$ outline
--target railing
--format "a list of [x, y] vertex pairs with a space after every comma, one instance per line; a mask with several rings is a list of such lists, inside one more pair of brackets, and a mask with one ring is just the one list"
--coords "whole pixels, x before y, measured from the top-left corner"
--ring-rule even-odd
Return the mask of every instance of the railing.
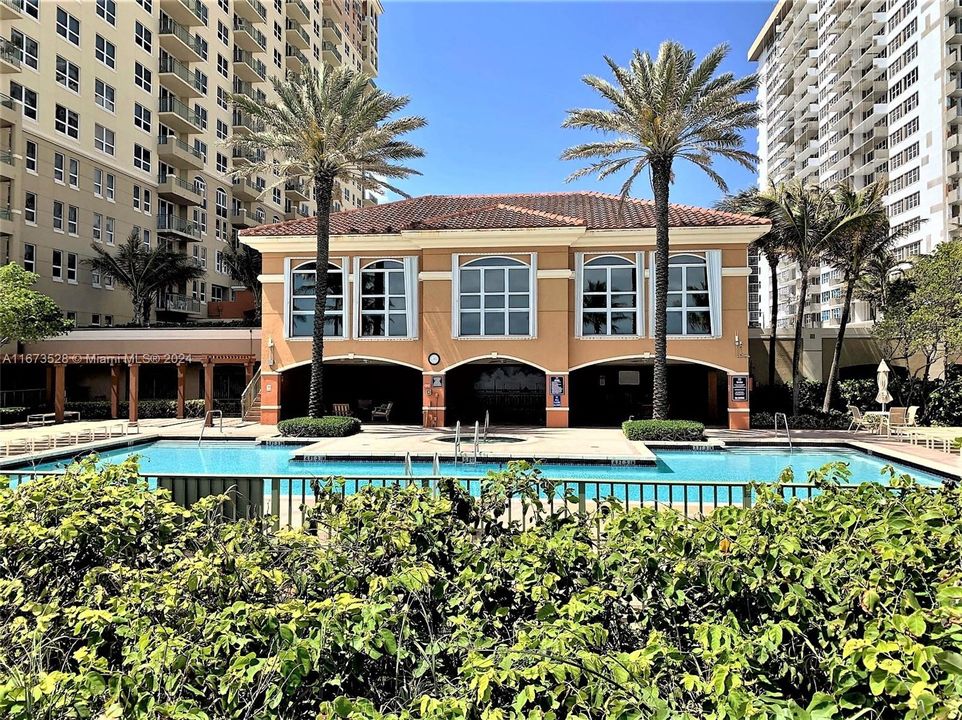
[[261, 80], [266, 80], [266, 65], [261, 61], [255, 58], [251, 52], [234, 48], [233, 62], [245, 64], [250, 67]]
[[198, 439], [197, 447], [200, 447], [202, 442], [205, 430], [208, 426], [212, 427], [215, 418], [219, 418], [219, 431], [223, 434], [223, 412], [220, 410], [210, 410], [205, 413], [204, 419]]
[[260, 394], [261, 390], [261, 371], [258, 367], [251, 380], [245, 388], [241, 396], [241, 420], [245, 419], [249, 411]]
[[201, 127], [201, 120], [199, 115], [193, 111], [186, 105], [176, 98], [171, 96], [159, 98], [158, 105], [158, 111], [161, 113], [174, 113], [182, 119], [197, 128]]
[[252, 193], [259, 195], [263, 192], [263, 188], [260, 188], [248, 179], [244, 178], [234, 178], [232, 182], [232, 186], [235, 190], [240, 190], [247, 188]]
[[263, 130], [263, 124], [250, 118], [246, 113], [235, 111], [232, 115], [232, 125], [235, 127], [243, 127], [253, 132], [259, 132]]
[[0, 207], [0, 220], [12, 221], [13, 217], [13, 212], [10, 204]]
[[174, 146], [193, 156], [203, 162], [204, 158], [202, 154], [190, 145], [172, 135], [162, 135], [157, 137], [157, 142], [159, 146]]
[[292, 57], [298, 60], [304, 66], [308, 65], [308, 62], [307, 58], [301, 50], [292, 45], [287, 44], [285, 50], [286, 57], [290, 58]]
[[203, 48], [199, 39], [193, 35], [183, 26], [167, 17], [161, 17], [160, 21], [159, 32], [161, 34], [173, 35], [190, 48], [196, 55], [203, 56]]
[[[300, 23], [287, 19], [285, 24], [286, 30], [294, 32], [300, 36], [303, 41], [309, 44], [310, 42], [310, 35], [301, 27]], [[323, 22], [326, 27], [329, 20], [325, 19]]]
[[237, 0], [237, 2], [250, 6], [262, 20], [266, 20], [267, 14], [265, 6], [258, 0]]
[[[427, 475], [373, 475], [313, 478], [270, 475], [216, 475], [189, 473], [167, 474], [146, 473], [141, 475], [151, 488], [162, 488], [171, 492], [175, 502], [187, 506], [204, 497], [214, 494], [228, 494], [231, 498], [231, 507], [224, 508], [229, 518], [270, 516], [274, 528], [295, 528], [308, 526], [311, 521], [310, 512], [315, 504], [312, 482], [344, 498], [367, 488], [399, 488], [416, 485], [435, 495], [445, 493], [447, 484], [453, 483], [473, 497], [481, 497], [491, 480], [483, 477], [446, 477], [437, 472]], [[612, 504], [628, 510], [644, 507], [656, 510], [679, 512], [684, 518], [699, 519], [721, 507], [751, 508], [755, 500], [756, 490], [752, 482], [707, 482], [672, 480], [631, 480], [570, 479], [558, 481], [549, 491], [541, 491], [540, 499], [546, 513], [577, 513], [582, 515], [597, 509], [603, 504]], [[808, 500], [823, 492], [817, 485], [809, 483], [789, 483], [770, 486], [779, 489], [785, 500]], [[517, 522], [524, 527], [534, 522], [530, 507], [526, 513], [521, 497], [512, 497], [500, 519], [508, 523]], [[33, 478], [58, 473], [14, 470], [0, 472], [0, 476], [7, 476], [14, 487]], [[841, 489], [855, 489], [856, 485], [842, 485]]]
[[246, 32], [253, 38], [255, 42], [262, 50], [266, 48], [266, 36], [248, 21], [242, 18], [235, 16], [233, 22], [233, 28], [235, 32]]
[[340, 62], [342, 61], [342, 57], [339, 51], [336, 46], [332, 43], [328, 41], [322, 41], [322, 51], [332, 53], [336, 59]]
[[306, 5], [300, 0], [287, 0], [287, 5], [292, 6], [298, 8], [304, 17], [310, 17], [310, 13]]
[[774, 414], [774, 431], [776, 439], [778, 436], [779, 418], [781, 418], [785, 430], [789, 445], [790, 453], [793, 449], [791, 436], [786, 413], [782, 412], [778, 412]]
[[188, 192], [196, 194], [201, 194], [194, 182], [189, 181], [174, 174], [170, 173], [171, 174], [158, 174], [158, 184], [161, 185], [169, 183]]
[[194, 223], [188, 219], [173, 215], [166, 214], [162, 214], [157, 216], [157, 230], [161, 232], [176, 232], [188, 235], [199, 239], [201, 235], [199, 227]]
[[158, 309], [161, 310], [199, 314], [202, 310], [200, 301], [182, 294], [178, 294], [168, 293], [161, 296], [158, 305]]
[[263, 162], [266, 158], [266, 152], [263, 150], [248, 150], [237, 147], [232, 149], [232, 158], [240, 160], [244, 160], [252, 164]]
[[0, 38], [0, 59], [8, 63], [19, 67], [21, 64], [21, 52], [17, 45], [5, 38]]
[[203, 92], [203, 86], [199, 81], [196, 75], [184, 64], [170, 55], [159, 60], [159, 73], [164, 74], [172, 74], [177, 76], [184, 82], [200, 92]]
[[16, 101], [10, 96], [0, 92], [0, 106], [5, 107], [9, 109], [14, 109], [16, 105]]

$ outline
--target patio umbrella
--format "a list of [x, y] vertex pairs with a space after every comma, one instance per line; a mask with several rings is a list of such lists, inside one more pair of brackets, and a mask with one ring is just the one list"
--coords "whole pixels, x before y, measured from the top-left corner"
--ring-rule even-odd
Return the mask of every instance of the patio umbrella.
[[892, 397], [888, 390], [888, 384], [890, 369], [883, 358], [877, 369], [877, 382], [879, 390], [875, 400], [882, 405], [884, 411], [886, 404], [892, 401]]

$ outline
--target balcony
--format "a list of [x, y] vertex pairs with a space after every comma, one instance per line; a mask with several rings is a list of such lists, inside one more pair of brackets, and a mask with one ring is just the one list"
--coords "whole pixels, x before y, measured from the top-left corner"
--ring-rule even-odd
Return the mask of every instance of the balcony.
[[258, 121], [253, 120], [247, 113], [236, 109], [232, 114], [232, 128], [234, 134], [242, 134], [244, 135], [263, 131], [263, 125]]
[[251, 52], [245, 51], [235, 48], [233, 59], [233, 69], [235, 76], [244, 81], [251, 82], [262, 82], [266, 80], [266, 65], [261, 61], [255, 58]]
[[343, 40], [343, 34], [338, 24], [328, 18], [324, 18], [322, 22], [322, 33], [323, 39], [336, 44], [340, 44]]
[[955, 132], [947, 135], [946, 148], [949, 151], [962, 151], [962, 133], [957, 126]]
[[20, 72], [21, 62], [21, 51], [13, 42], [5, 38], [0, 38], [0, 73], [15, 73]]
[[200, 205], [203, 201], [203, 197], [192, 182], [186, 180], [175, 175], [171, 174], [165, 176], [161, 175], [158, 179], [158, 195], [162, 198], [181, 204], [188, 205]]
[[201, 240], [201, 234], [199, 226], [185, 218], [180, 217], [173, 215], [162, 214], [157, 217], [157, 230], [159, 235], [166, 238], [179, 240], [188, 242], [192, 242]]
[[234, 38], [234, 45], [250, 52], [264, 52], [266, 49], [267, 37], [251, 23], [243, 18], [235, 17], [233, 22]]
[[286, 21], [285, 39], [288, 44], [301, 49], [306, 50], [310, 48], [310, 35], [303, 29], [299, 23], [293, 21], [288, 18]]
[[251, 228], [263, 223], [256, 217], [252, 211], [246, 208], [236, 208], [231, 215], [231, 223], [234, 227], [243, 228]]
[[266, 154], [263, 150], [253, 151], [235, 147], [232, 151], [232, 163], [234, 167], [239, 167], [262, 162], [266, 159]]
[[158, 118], [161, 123], [180, 133], [190, 134], [202, 132], [201, 117], [174, 96], [158, 98]]
[[962, 177], [962, 158], [948, 163], [946, 171], [947, 177], [955, 179]]
[[322, 59], [326, 62], [334, 66], [339, 66], [342, 62], [342, 57], [336, 45], [328, 41], [322, 41]]
[[263, 191], [247, 178], [234, 178], [232, 188], [234, 198], [244, 201], [253, 201], [258, 199]]
[[342, 0], [323, 0], [324, 16], [331, 16], [337, 20], [342, 21], [346, 20], [346, 16], [343, 7]]
[[159, 37], [160, 45], [168, 54], [185, 63], [198, 62], [202, 60], [203, 54], [202, 44], [186, 27], [175, 22], [168, 18], [161, 18], [159, 30]]
[[174, 95], [179, 97], [196, 98], [203, 96], [203, 88], [196, 76], [187, 66], [171, 56], [159, 59], [158, 74], [160, 83]]
[[21, 112], [17, 102], [12, 98], [6, 94], [0, 93], [0, 127], [10, 127], [16, 125], [21, 119]]
[[0, 0], [0, 20], [15, 20], [23, 18], [23, 9], [20, 0]]
[[183, 141], [171, 135], [158, 137], [158, 157], [160, 161], [177, 168], [200, 170], [204, 167], [204, 158], [201, 153]]
[[302, 24], [310, 23], [310, 13], [306, 5], [300, 0], [287, 0], [286, 5], [286, 11], [287, 17], [292, 19]]
[[266, 22], [267, 16], [267, 12], [265, 6], [258, 0], [235, 0], [233, 3], [233, 9], [235, 14], [253, 23], [261, 23]]
[[311, 199], [309, 190], [304, 182], [298, 180], [290, 179], [285, 182], [285, 191], [288, 197], [289, 198], [296, 201], [310, 201]]
[[16, 158], [11, 150], [4, 149], [0, 151], [0, 181], [11, 181], [15, 179], [16, 163]]
[[378, 59], [376, 50], [372, 47], [369, 46], [362, 51], [363, 61], [362, 69], [365, 74], [372, 76], [376, 76], [378, 73]]
[[160, 7], [163, 12], [176, 22], [187, 27], [206, 25], [208, 13], [205, 6], [198, 0], [160, 0]]
[[301, 50], [288, 44], [285, 51], [287, 68], [296, 72], [300, 72], [308, 67], [309, 63], [307, 58]]
[[204, 304], [198, 300], [183, 294], [166, 293], [159, 296], [156, 310], [198, 315], [202, 313]]

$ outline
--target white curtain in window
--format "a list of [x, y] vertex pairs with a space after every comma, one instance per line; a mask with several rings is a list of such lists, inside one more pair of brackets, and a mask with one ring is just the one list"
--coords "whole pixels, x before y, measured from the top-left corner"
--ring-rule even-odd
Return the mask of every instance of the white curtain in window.
[[648, 286], [649, 310], [649, 335], [654, 338], [655, 332], [655, 287], [656, 283], [655, 274], [655, 251], [650, 251], [649, 256], [648, 269], [649, 267]]
[[360, 337], [360, 330], [361, 326], [360, 317], [360, 308], [361, 302], [360, 297], [362, 284], [360, 280], [360, 265], [361, 259], [358, 255], [353, 258], [353, 264], [351, 274], [353, 281], [350, 288], [351, 313], [353, 337], [356, 338]]
[[721, 337], [722, 333], [722, 276], [721, 269], [722, 259], [720, 250], [710, 250], [706, 252], [707, 275], [709, 294], [711, 330], [713, 337]]
[[575, 337], [583, 337], [583, 302], [582, 298], [583, 286], [584, 258], [584, 253], [576, 253], [575, 258], [575, 328], [574, 326]]
[[418, 256], [408, 256], [403, 258], [406, 302], [407, 328], [407, 337], [416, 339], [419, 334], [418, 294]]
[[639, 251], [635, 253], [636, 273], [636, 295], [637, 315], [636, 322], [637, 334], [644, 337], [644, 296], [644, 253]]
[[457, 253], [452, 253], [452, 276], [451, 280], [452, 286], [451, 317], [451, 334], [452, 338], [457, 338], [459, 333], [460, 284], [460, 255]]

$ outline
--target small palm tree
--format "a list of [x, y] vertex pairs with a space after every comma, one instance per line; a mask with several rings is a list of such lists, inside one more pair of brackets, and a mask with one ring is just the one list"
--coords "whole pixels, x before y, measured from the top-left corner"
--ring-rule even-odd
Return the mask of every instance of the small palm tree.
[[353, 181], [363, 190], [389, 190], [403, 194], [388, 182], [419, 173], [400, 163], [424, 155], [420, 148], [398, 138], [424, 126], [427, 121], [417, 116], [391, 118], [408, 104], [408, 98], [391, 95], [375, 87], [370, 77], [346, 67], [332, 68], [325, 66], [323, 70], [310, 69], [273, 82], [277, 100], [260, 102], [241, 94], [233, 95], [234, 107], [250, 115], [260, 129], [245, 135], [233, 135], [228, 141], [229, 145], [242, 150], [264, 153], [264, 159], [234, 171], [234, 177], [266, 176], [279, 178], [268, 189], [291, 179], [306, 179], [312, 189], [317, 208], [316, 249], [316, 276], [312, 356], [308, 411], [311, 417], [323, 416], [323, 349], [330, 233], [330, 217], [335, 181]]
[[600, 181], [624, 170], [629, 173], [621, 187], [622, 202], [627, 199], [637, 178], [648, 170], [654, 197], [656, 219], [655, 292], [655, 359], [653, 385], [653, 417], [667, 418], [667, 301], [669, 238], [669, 196], [675, 160], [688, 160], [704, 172], [725, 192], [728, 186], [713, 165], [717, 158], [727, 159], [753, 170], [757, 159], [743, 147], [742, 131], [756, 126], [757, 103], [740, 99], [757, 87], [756, 75], [739, 78], [718, 70], [728, 53], [727, 45], [719, 45], [698, 62], [695, 54], [674, 41], [663, 42], [656, 58], [636, 50], [627, 67], [621, 67], [608, 57], [604, 57], [615, 79], [615, 84], [591, 75], [582, 79], [611, 106], [605, 109], [577, 109], [569, 111], [563, 127], [584, 128], [616, 136], [612, 139], [572, 146], [561, 155], [563, 159], [592, 161], [568, 177], [569, 181], [595, 173]]
[[[784, 242], [773, 224], [772, 228], [753, 242], [753, 247], [763, 255], [769, 266], [771, 305], [771, 310], [768, 361], [768, 381], [771, 386], [776, 382], [776, 336], [779, 312], [777, 267], [784, 250]], [[771, 200], [756, 189], [752, 188], [727, 196], [716, 204], [716, 208], [723, 211], [754, 215], [772, 220], [774, 215]]]
[[883, 312], [890, 299], [891, 288], [896, 281], [904, 276], [905, 272], [911, 268], [911, 262], [907, 260], [899, 260], [890, 249], [884, 249], [869, 258], [861, 275], [857, 278], [854, 297], [868, 303], [871, 309], [873, 319]]
[[261, 316], [262, 301], [260, 276], [262, 272], [262, 260], [260, 252], [249, 246], [238, 243], [231, 243], [226, 246], [223, 252], [223, 260], [230, 276], [234, 281], [238, 282], [252, 294], [255, 306], [255, 320], [259, 320]]
[[155, 295], [163, 290], [203, 277], [206, 273], [183, 253], [171, 250], [167, 244], [159, 240], [153, 248], [142, 242], [138, 232], [135, 228], [112, 254], [99, 244], [93, 243], [94, 256], [84, 261], [93, 270], [104, 276], [111, 276], [116, 283], [127, 289], [132, 302], [134, 323], [146, 327], [150, 318], [150, 309]]

